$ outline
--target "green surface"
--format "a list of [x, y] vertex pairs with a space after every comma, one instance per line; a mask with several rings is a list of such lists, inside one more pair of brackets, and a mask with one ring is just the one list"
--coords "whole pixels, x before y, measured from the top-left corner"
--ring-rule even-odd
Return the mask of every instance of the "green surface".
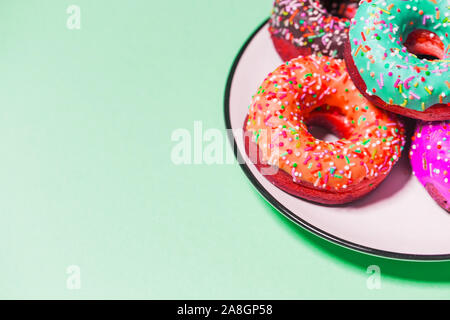
[[[1, 10], [0, 144], [3, 152], [0, 161], [0, 298], [370, 298], [448, 298], [450, 291], [450, 263], [410, 263], [386, 260], [349, 251], [320, 239], [294, 225], [270, 207], [257, 193], [237, 165], [204, 165], [176, 166], [171, 162], [172, 132], [179, 127], [193, 130], [194, 120], [203, 120], [203, 128], [223, 128], [223, 94], [227, 75], [235, 55], [246, 38], [270, 13], [271, 1], [215, 0], [169, 2], [85, 0], [69, 1], [2, 1]], [[382, 290], [368, 290], [366, 267], [379, 264], [382, 274]], [[69, 290], [66, 286], [66, 267], [77, 264], [81, 269], [81, 290]], [[72, 3], [81, 7], [81, 30], [66, 29], [67, 8]]]

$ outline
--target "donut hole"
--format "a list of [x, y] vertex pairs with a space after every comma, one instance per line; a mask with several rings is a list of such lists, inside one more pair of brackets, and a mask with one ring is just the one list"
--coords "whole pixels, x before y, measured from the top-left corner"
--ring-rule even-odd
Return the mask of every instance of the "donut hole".
[[315, 138], [323, 141], [332, 142], [349, 137], [353, 129], [351, 125], [349, 125], [349, 121], [346, 121], [346, 117], [341, 113], [339, 108], [330, 106], [323, 106], [315, 109], [306, 116], [304, 120], [310, 134]]
[[322, 125], [310, 124], [312, 125], [307, 125], [309, 133], [315, 138], [319, 140], [330, 142], [334, 142], [340, 140], [340, 136], [339, 138], [335, 133], [330, 130], [330, 128], [327, 128]]
[[428, 30], [420, 29], [416, 29], [409, 33], [404, 44], [407, 50], [421, 59], [425, 59], [430, 61], [435, 60], [440, 60], [444, 59], [445, 55], [445, 48], [444, 44], [437, 34]]
[[358, 7], [357, 2], [351, 3], [340, 3], [336, 1], [323, 1], [322, 3], [325, 9], [332, 15], [340, 18], [344, 18], [351, 19], [355, 16], [357, 7]]

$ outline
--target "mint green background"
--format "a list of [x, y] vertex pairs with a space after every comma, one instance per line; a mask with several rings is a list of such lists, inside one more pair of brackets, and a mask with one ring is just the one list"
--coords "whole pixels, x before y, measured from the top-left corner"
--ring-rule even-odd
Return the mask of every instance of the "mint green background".
[[[272, 1], [250, 0], [131, 1], [81, 0], [3, 1], [0, 5], [1, 42], [0, 59], [0, 147], [0, 298], [284, 298], [450, 298], [450, 263], [411, 263], [387, 260], [356, 253], [319, 239], [291, 223], [269, 206], [255, 190], [237, 165], [208, 165], [175, 166], [170, 159], [172, 131], [178, 128], [193, 130], [194, 120], [202, 120], [204, 129], [223, 128], [223, 94], [228, 71], [242, 43], [269, 14]], [[382, 289], [373, 291], [366, 289], [366, 267], [379, 264], [382, 272]], [[81, 266], [81, 290], [66, 290], [66, 267], [73, 264]], [[66, 29], [66, 9], [71, 3], [81, 6], [81, 30]]]

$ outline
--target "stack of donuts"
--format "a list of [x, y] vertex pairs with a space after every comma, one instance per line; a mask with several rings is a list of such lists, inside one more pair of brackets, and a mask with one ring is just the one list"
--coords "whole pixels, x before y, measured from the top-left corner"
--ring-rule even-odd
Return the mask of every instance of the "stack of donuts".
[[[450, 211], [450, 37], [450, 0], [364, 0], [360, 1], [290, 0], [275, 0], [269, 26], [272, 42], [283, 63], [266, 77], [252, 99], [244, 126], [247, 153], [264, 176], [279, 188], [297, 197], [324, 204], [343, 204], [359, 199], [374, 189], [383, 181], [400, 158], [406, 142], [410, 145], [409, 154], [413, 173], [435, 201], [445, 210]], [[314, 125], [325, 127], [339, 138], [335, 141], [324, 141], [313, 136], [309, 130]], [[415, 125], [415, 132], [408, 137], [405, 133], [404, 122]]]

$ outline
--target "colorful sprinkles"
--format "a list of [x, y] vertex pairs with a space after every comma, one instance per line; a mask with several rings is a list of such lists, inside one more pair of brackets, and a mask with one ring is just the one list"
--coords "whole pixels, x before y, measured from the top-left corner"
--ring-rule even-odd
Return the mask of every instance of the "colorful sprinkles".
[[328, 9], [319, 1], [305, 0], [275, 0], [272, 14], [270, 22], [270, 31], [273, 36], [286, 40], [295, 45], [299, 50], [295, 56], [306, 53], [303, 49], [312, 50], [307, 53], [320, 53], [334, 57], [342, 58], [343, 54], [341, 48], [348, 38], [348, 29], [350, 25], [349, 18], [353, 17], [356, 11], [357, 4], [357, 0], [353, 0], [341, 2], [337, 1], [329, 1], [330, 5]]
[[[372, 180], [382, 175], [386, 175], [399, 158], [405, 141], [403, 125], [385, 112], [375, 107], [359, 93], [351, 81], [343, 61], [324, 56], [313, 55], [294, 59], [282, 65], [268, 75], [252, 99], [245, 130], [253, 133], [254, 141], [259, 145], [265, 163], [277, 166], [292, 176], [294, 182], [308, 184], [320, 189], [331, 190], [350, 190], [365, 180]], [[307, 125], [314, 119], [321, 119], [334, 126], [342, 139], [332, 142], [324, 141], [316, 138], [309, 133]]]

